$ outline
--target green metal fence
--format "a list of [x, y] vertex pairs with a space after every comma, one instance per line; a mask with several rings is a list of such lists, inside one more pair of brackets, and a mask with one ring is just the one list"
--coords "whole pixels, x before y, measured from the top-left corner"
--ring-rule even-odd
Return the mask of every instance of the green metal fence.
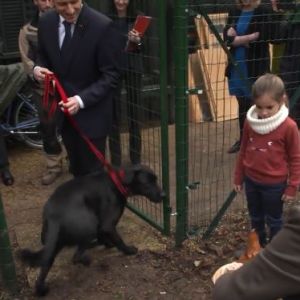
[[[220, 1], [183, 1], [175, 1], [174, 27], [176, 31], [174, 52], [176, 65], [175, 69], [176, 79], [176, 143], [177, 147], [176, 158], [177, 166], [176, 170], [177, 182], [176, 186], [177, 220], [176, 241], [178, 245], [191, 234], [199, 234], [207, 239], [226, 215], [226, 222], [234, 222], [235, 212], [245, 208], [242, 194], [236, 197], [236, 193], [232, 190], [233, 185], [232, 181], [236, 155], [227, 153], [231, 145], [239, 139], [239, 130], [238, 121], [239, 111], [236, 98], [230, 95], [225, 70], [229, 61], [240, 68], [240, 64], [231, 56], [223, 39], [223, 30], [227, 21], [228, 11], [236, 6], [235, 2], [226, 2], [226, 6]], [[299, 34], [300, 23], [289, 17], [288, 32], [285, 36], [278, 32], [278, 15], [272, 11], [270, 3], [262, 0], [261, 7], [265, 10], [260, 18], [267, 21], [267, 27], [271, 28], [272, 38], [266, 37], [252, 43], [268, 43], [270, 55], [270, 71], [279, 73], [285, 81], [288, 95], [290, 99], [289, 106], [294, 118], [299, 120], [299, 106], [300, 82], [299, 70], [300, 64], [300, 57], [295, 45], [299, 44]], [[280, 68], [278, 61], [284, 59], [293, 61], [296, 67], [288, 74]], [[239, 78], [251, 88], [253, 78], [245, 77], [240, 69]], [[283, 52], [277, 54], [278, 43], [293, 53]], [[190, 38], [192, 31], [198, 40], [194, 41], [191, 49]], [[290, 14], [297, 14], [297, 6], [293, 7], [289, 6]], [[282, 6], [285, 10], [286, 2], [282, 1]], [[285, 80], [292, 75], [292, 80]], [[189, 21], [193, 18], [194, 23]]]
[[[169, 177], [169, 158], [167, 150], [169, 146], [168, 117], [168, 106], [167, 61], [166, 34], [166, 24], [165, 20], [166, 8], [164, 2], [157, 2], [150, 5], [145, 1], [132, 2], [130, 9], [129, 22], [132, 27], [137, 14], [143, 13], [152, 17], [151, 24], [142, 40], [142, 45], [140, 50], [126, 55], [128, 59], [124, 64], [122, 89], [120, 101], [119, 119], [119, 124], [113, 126], [121, 126], [121, 153], [110, 147], [110, 156], [112, 160], [118, 161], [116, 156], [120, 156], [122, 162], [134, 162], [139, 161], [152, 167], [158, 175], [165, 191], [167, 195], [163, 205], [155, 205], [146, 200], [137, 197], [129, 200], [127, 207], [152, 225], [166, 234], [170, 233]], [[108, 5], [108, 15], [115, 21], [117, 17], [113, 9]], [[118, 138], [114, 134], [111, 138], [112, 143], [116, 142]]]
[[14, 261], [12, 254], [11, 247], [6, 219], [3, 206], [1, 194], [0, 195], [0, 276], [3, 280], [5, 286], [12, 292], [17, 292], [17, 277], [15, 268]]
[[[176, 243], [179, 244], [190, 235], [199, 234], [206, 238], [211, 234], [226, 213], [228, 222], [232, 211], [245, 207], [239, 196], [231, 207], [232, 200], [236, 198], [236, 193], [232, 191], [232, 183], [233, 171], [236, 155], [227, 153], [227, 149], [238, 139], [237, 106], [235, 98], [229, 95], [225, 71], [228, 59], [232, 59], [222, 37], [222, 32], [226, 22], [228, 9], [236, 4], [226, 2], [227, 6], [217, 1], [213, 3], [190, 1], [177, 1], [174, 16], [178, 42], [175, 43], [176, 63], [175, 73], [180, 79], [176, 83], [177, 87], [176, 94], [176, 139], [177, 149], [176, 156], [177, 166], [176, 170], [177, 178], [176, 190], [177, 218]], [[189, 39], [192, 32], [196, 41], [191, 45]]]

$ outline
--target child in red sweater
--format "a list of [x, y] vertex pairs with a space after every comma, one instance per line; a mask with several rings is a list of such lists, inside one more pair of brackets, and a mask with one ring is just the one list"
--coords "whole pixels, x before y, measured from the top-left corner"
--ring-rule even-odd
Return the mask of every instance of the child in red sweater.
[[296, 124], [288, 115], [288, 109], [285, 104], [286, 102], [286, 96], [284, 84], [280, 78], [275, 75], [269, 74], [265, 74], [257, 79], [252, 88], [252, 95], [254, 104], [247, 113], [247, 119], [244, 126], [241, 148], [236, 165], [234, 180], [234, 189], [238, 192], [242, 192], [242, 184], [245, 183], [245, 189], [249, 213], [252, 227], [258, 234], [261, 246], [265, 245], [267, 241], [265, 226], [267, 224], [270, 233], [269, 240], [282, 228], [282, 222], [283, 202], [291, 200], [295, 198], [300, 180], [300, 141], [298, 129]]

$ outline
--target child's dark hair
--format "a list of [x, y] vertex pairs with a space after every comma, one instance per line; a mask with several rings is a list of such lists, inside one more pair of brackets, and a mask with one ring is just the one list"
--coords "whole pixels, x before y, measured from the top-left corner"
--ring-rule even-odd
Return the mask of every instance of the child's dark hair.
[[277, 76], [273, 74], [267, 73], [267, 74], [260, 76], [255, 82], [252, 87], [252, 97], [255, 102], [255, 99], [265, 94], [269, 94], [275, 101], [280, 102], [281, 102], [283, 97], [286, 93], [284, 84], [280, 77]]

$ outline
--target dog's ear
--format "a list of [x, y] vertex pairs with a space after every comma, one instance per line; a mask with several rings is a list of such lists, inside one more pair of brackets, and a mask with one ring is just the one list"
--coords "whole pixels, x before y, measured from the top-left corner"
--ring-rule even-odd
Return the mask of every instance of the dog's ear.
[[133, 181], [134, 177], [136, 174], [136, 172], [139, 172], [141, 170], [142, 166], [138, 164], [136, 165], [130, 165], [124, 168], [124, 175], [122, 179], [122, 182], [127, 185], [131, 184]]

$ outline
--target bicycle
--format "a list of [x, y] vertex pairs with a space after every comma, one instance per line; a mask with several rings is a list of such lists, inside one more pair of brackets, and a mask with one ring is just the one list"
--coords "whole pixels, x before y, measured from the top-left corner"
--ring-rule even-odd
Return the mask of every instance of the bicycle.
[[0, 134], [7, 136], [11, 136], [31, 147], [38, 149], [42, 149], [43, 144], [42, 141], [40, 129], [40, 125], [37, 108], [35, 104], [32, 100], [32, 96], [30, 87], [26, 83], [18, 93], [17, 91], [15, 99], [8, 105], [3, 114], [0, 118]]

